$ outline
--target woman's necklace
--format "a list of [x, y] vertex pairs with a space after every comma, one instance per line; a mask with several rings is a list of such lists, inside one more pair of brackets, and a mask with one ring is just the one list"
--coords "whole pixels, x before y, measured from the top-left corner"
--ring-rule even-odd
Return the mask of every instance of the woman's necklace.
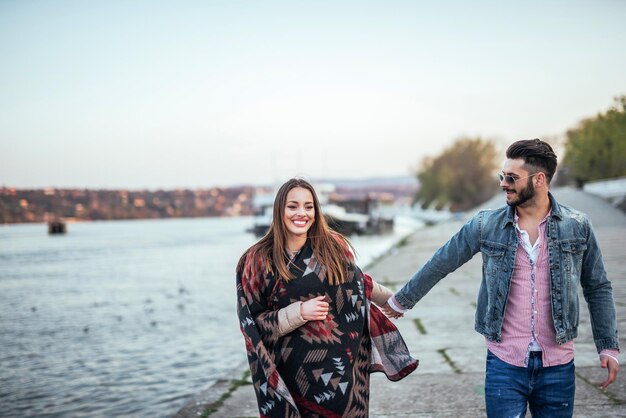
[[293, 260], [299, 253], [301, 249], [295, 250], [297, 251], [292, 251], [291, 249], [287, 248], [287, 253], [290, 259]]
[[302, 246], [296, 250], [292, 250], [289, 246], [285, 246], [286, 251], [290, 259], [290, 260], [294, 260], [298, 254], [299, 254], [303, 247], [304, 246]]

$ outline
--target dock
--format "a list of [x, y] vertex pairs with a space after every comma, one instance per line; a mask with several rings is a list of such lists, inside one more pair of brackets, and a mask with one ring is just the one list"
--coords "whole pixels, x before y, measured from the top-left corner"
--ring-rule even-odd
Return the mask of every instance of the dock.
[[[370, 393], [370, 416], [380, 418], [437, 417], [485, 417], [484, 384], [486, 350], [483, 337], [474, 331], [474, 317], [477, 295], [481, 278], [481, 256], [477, 255], [462, 267], [444, 279], [404, 317], [395, 321], [414, 357], [421, 361], [418, 369], [400, 382], [390, 382], [380, 372], [372, 375]], [[626, 347], [626, 264], [624, 260], [626, 244], [626, 214], [598, 197], [572, 188], [562, 188], [552, 191], [560, 203], [581, 210], [590, 216], [602, 251], [606, 269], [613, 285], [621, 347]], [[580, 292], [581, 306], [579, 336], [575, 341], [576, 387], [574, 417], [597, 418], [626, 417], [626, 370], [622, 370], [615, 382], [605, 390], [599, 390], [596, 385], [606, 378], [607, 372], [601, 368], [591, 333], [587, 307]], [[464, 220], [453, 219], [448, 221], [417, 231], [386, 257], [381, 259], [367, 271], [374, 279], [395, 290], [399, 289], [424, 262], [462, 226]], [[235, 368], [230, 376], [196, 395], [175, 417], [182, 418], [203, 416], [213, 418], [259, 417], [254, 391], [249, 381], [246, 362]], [[498, 207], [504, 205], [504, 197], [500, 193], [484, 207]], [[242, 339], [242, 360], [245, 352]], [[622, 353], [620, 360], [626, 364]]]

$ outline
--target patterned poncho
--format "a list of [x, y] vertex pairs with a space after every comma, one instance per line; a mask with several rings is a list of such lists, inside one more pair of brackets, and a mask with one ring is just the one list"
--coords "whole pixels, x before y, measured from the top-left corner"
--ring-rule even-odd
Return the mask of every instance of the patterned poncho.
[[[247, 260], [237, 277], [238, 311], [241, 329], [244, 336], [252, 378], [261, 417], [368, 417], [369, 374], [374, 371], [384, 372], [389, 380], [396, 381], [411, 373], [419, 363], [411, 357], [405, 344], [397, 329], [385, 315], [371, 302], [372, 280], [351, 262], [345, 283], [330, 286], [325, 276], [325, 268], [318, 263], [308, 239], [306, 244], [290, 264], [290, 270], [295, 278], [289, 281], [279, 280], [272, 274], [266, 274], [260, 260]], [[285, 336], [278, 335], [278, 310], [297, 301], [305, 301], [323, 294], [331, 307], [325, 321], [310, 321]]]

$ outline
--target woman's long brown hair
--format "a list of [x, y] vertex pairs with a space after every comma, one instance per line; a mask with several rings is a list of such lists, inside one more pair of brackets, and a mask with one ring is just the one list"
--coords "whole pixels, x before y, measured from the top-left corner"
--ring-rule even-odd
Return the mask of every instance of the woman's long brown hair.
[[247, 263], [255, 274], [260, 274], [254, 266], [263, 266], [264, 274], [271, 273], [286, 281], [294, 278], [289, 270], [285, 250], [288, 231], [284, 223], [284, 217], [287, 195], [293, 188], [300, 187], [312, 192], [315, 213], [314, 222], [308, 232], [307, 237], [311, 243], [314, 254], [320, 264], [325, 268], [328, 281], [332, 285], [343, 283], [346, 278], [348, 266], [353, 260], [353, 248], [347, 238], [337, 232], [331, 230], [322, 214], [318, 197], [312, 185], [306, 180], [299, 178], [292, 178], [283, 184], [278, 191], [273, 206], [273, 218], [268, 232], [255, 244], [248, 249], [239, 260], [237, 271], [242, 272]]

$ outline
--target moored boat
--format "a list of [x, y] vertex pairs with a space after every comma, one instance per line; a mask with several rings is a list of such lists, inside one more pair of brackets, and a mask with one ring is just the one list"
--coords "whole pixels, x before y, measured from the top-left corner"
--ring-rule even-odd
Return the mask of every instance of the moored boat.
[[52, 235], [59, 234], [66, 234], [67, 230], [67, 227], [65, 222], [61, 219], [55, 219], [48, 222], [48, 234]]

